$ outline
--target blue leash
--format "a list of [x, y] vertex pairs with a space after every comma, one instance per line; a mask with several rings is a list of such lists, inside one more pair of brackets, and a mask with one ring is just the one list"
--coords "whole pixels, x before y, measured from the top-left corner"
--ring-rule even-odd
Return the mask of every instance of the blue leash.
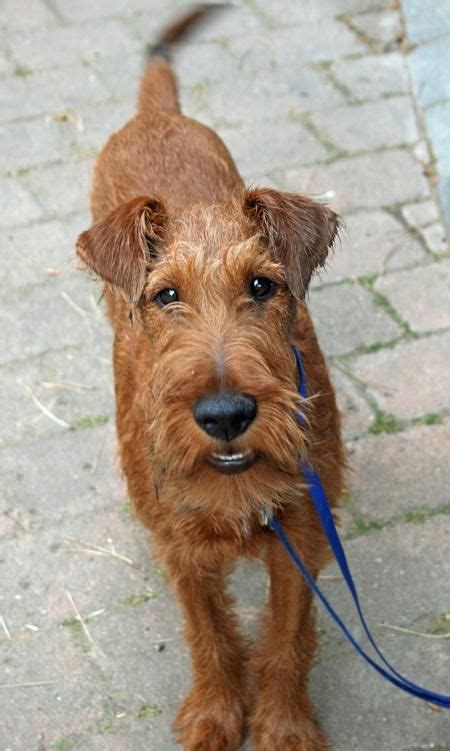
[[[336, 612], [317, 584], [314, 578], [296, 552], [283, 530], [278, 520], [274, 517], [268, 520], [268, 527], [277, 534], [282, 544], [295, 565], [299, 570], [312, 590], [320, 600], [331, 617], [339, 627], [346, 638], [365, 661], [387, 680], [405, 692], [423, 700], [450, 710], [450, 696], [443, 695], [424, 688], [410, 681], [395, 669], [382, 653], [371, 633], [362, 610], [357, 590], [351, 574], [343, 546], [340, 540], [321, 480], [317, 472], [310, 467], [304, 466], [302, 470], [313, 502], [329, 544], [350, 592], [363, 628], [373, 648], [385, 667], [381, 665], [368, 654], [355, 639], [340, 617]], [[299, 392], [302, 397], [307, 398], [307, 393], [306, 377], [299, 349], [294, 348], [300, 375]], [[301, 414], [297, 418], [302, 421]]]

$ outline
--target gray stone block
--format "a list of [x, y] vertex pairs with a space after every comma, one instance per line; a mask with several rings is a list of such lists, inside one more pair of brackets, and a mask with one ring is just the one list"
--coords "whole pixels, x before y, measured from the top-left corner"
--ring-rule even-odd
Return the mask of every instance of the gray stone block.
[[23, 117], [46, 114], [64, 113], [66, 110], [85, 102], [103, 101], [110, 97], [110, 91], [102, 82], [93, 70], [84, 65], [77, 68], [62, 68], [34, 74], [30, 77], [24, 78], [12, 76], [0, 80], [0, 97], [2, 101], [1, 120], [6, 121], [16, 118], [18, 113]]
[[72, 260], [74, 255], [75, 243], [78, 234], [89, 226], [90, 219], [87, 213], [66, 217], [63, 222], [55, 220], [47, 222], [33, 223], [26, 226], [6, 229], [3, 236], [4, 256], [0, 270], [0, 282], [4, 285], [4, 289], [23, 287], [29, 284], [34, 284], [48, 281], [49, 276], [67, 275], [73, 267]]
[[[255, 65], [261, 70], [277, 68], [281, 71], [295, 68], [301, 78], [301, 67], [308, 63], [316, 63], [353, 54], [365, 54], [367, 49], [347, 27], [339, 21], [327, 20], [316, 21], [308, 18], [308, 23], [303, 26], [294, 26], [278, 30], [276, 34], [268, 34], [252, 33], [240, 36], [231, 37], [229, 42], [231, 51], [250, 69]], [[261, 54], [261, 47], [265, 50], [265, 54]]]
[[409, 419], [418, 418], [429, 413], [440, 413], [449, 407], [448, 380], [445, 376], [450, 358], [450, 333], [443, 333], [421, 339], [400, 343], [391, 349], [386, 349], [356, 358], [351, 367], [354, 374], [367, 385], [369, 395], [373, 398], [379, 409], [400, 419]]
[[390, 98], [388, 107], [384, 100], [346, 107], [338, 107], [326, 112], [315, 113], [311, 118], [313, 123], [323, 135], [331, 140], [339, 149], [349, 153], [354, 152], [396, 146], [417, 141], [419, 137], [415, 112], [409, 97]]
[[31, 167], [56, 161], [76, 155], [76, 146], [73, 133], [78, 127], [69, 120], [62, 119], [56, 113], [56, 117], [49, 116], [33, 120], [12, 122], [0, 125], [0, 138], [2, 142], [2, 149], [0, 153], [0, 171], [5, 172], [9, 171], [13, 172], [27, 170]]
[[412, 82], [416, 96], [422, 106], [427, 107], [450, 97], [450, 83], [447, 71], [450, 64], [450, 36], [446, 36], [419, 47], [412, 51], [409, 57], [409, 63], [412, 74]]
[[27, 224], [42, 216], [42, 210], [31, 194], [17, 179], [9, 178], [3, 181], [4, 189], [2, 192], [2, 211], [0, 214], [0, 226], [7, 228]]
[[377, 153], [342, 159], [330, 164], [320, 164], [298, 170], [289, 170], [285, 172], [284, 184], [289, 189], [308, 193], [314, 196], [325, 196], [328, 202], [340, 214], [356, 208], [375, 208], [384, 207], [390, 210], [393, 205], [423, 198], [429, 196], [429, 186], [418, 163], [410, 153], [404, 150], [391, 150]]
[[115, 19], [105, 19], [99, 29], [98, 23], [83, 24], [82, 26], [60, 26], [49, 29], [36, 29], [25, 35], [19, 31], [12, 31], [9, 36], [8, 43], [14, 57], [20, 64], [33, 70], [77, 64], [84, 61], [91, 62], [110, 55], [112, 51], [121, 59], [126, 60], [127, 55], [139, 51], [142, 45], [141, 41], [134, 36], [126, 23]]
[[325, 271], [320, 273], [320, 280], [324, 284], [345, 279], [372, 275], [414, 264], [426, 259], [426, 253], [421, 244], [411, 233], [406, 232], [404, 226], [388, 212], [379, 210], [356, 212], [343, 217], [344, 227]]
[[342, 427], [344, 439], [347, 440], [355, 439], [367, 433], [374, 420], [374, 415], [367, 402], [357, 387], [356, 383], [335, 366], [330, 366], [330, 373], [336, 393], [338, 406], [340, 410], [342, 418]]
[[[426, 110], [424, 114], [426, 124], [433, 147], [434, 153], [437, 159], [437, 168], [440, 175], [445, 178], [450, 178], [450, 102], [434, 106]], [[449, 97], [450, 95], [450, 85], [449, 87]]]
[[[5, 291], [2, 298], [3, 303], [0, 313], [0, 325], [5, 341], [0, 353], [0, 364], [18, 360], [26, 361], [31, 357], [43, 354], [48, 351], [81, 345], [87, 341], [94, 342], [104, 325], [103, 319], [92, 310], [91, 299], [95, 293], [90, 282], [78, 274], [67, 278], [49, 277], [47, 283], [24, 289]], [[17, 321], [20, 321], [20, 330], [17, 329]]]
[[378, 12], [370, 12], [353, 16], [351, 20], [352, 26], [368, 37], [375, 43], [377, 48], [383, 50], [391, 49], [397, 44], [402, 32], [402, 26], [400, 14], [397, 10], [385, 10]]
[[298, 122], [279, 122], [265, 119], [255, 127], [253, 123], [246, 123], [238, 128], [219, 127], [219, 133], [230, 150], [239, 168], [245, 179], [252, 181], [275, 170], [285, 168], [294, 163], [302, 164], [318, 159], [323, 159], [326, 155], [326, 149]]
[[409, 89], [408, 73], [404, 58], [400, 53], [394, 52], [389, 54], [337, 61], [332, 64], [332, 71], [340, 83], [347, 87], [353, 96], [359, 99], [376, 99], [387, 94], [403, 94], [408, 93]]
[[8, 32], [15, 30], [19, 30], [23, 33], [28, 32], [34, 29], [51, 28], [57, 25], [57, 17], [46, 4], [44, 0], [35, 0], [30, 4], [29, 0], [2, 0], [0, 11], [0, 27]]
[[375, 283], [375, 289], [387, 297], [404, 321], [417, 333], [424, 333], [436, 330], [450, 328], [450, 262], [433, 263], [425, 267], [389, 274], [379, 278]]
[[61, 217], [76, 212], [87, 212], [89, 203], [89, 191], [94, 163], [94, 159], [85, 159], [77, 161], [73, 161], [34, 170], [20, 179], [37, 199], [48, 215], [57, 215]]
[[440, 36], [444, 34], [450, 34], [450, 4], [449, 0], [441, 0], [437, 3], [431, 6], [427, 3], [420, 0], [403, 0], [402, 4], [408, 35], [411, 40], [415, 43], [421, 43]]
[[352, 499], [351, 508], [354, 515], [366, 523], [377, 521], [384, 524], [393, 520], [403, 521], [407, 518], [420, 519], [416, 512], [422, 511], [426, 514], [449, 505], [450, 467], [448, 461], [448, 448], [450, 436], [450, 424], [427, 426], [416, 426], [395, 434], [383, 434], [361, 438], [349, 445], [349, 462], [352, 470], [349, 474], [349, 490]]
[[373, 303], [369, 292], [361, 286], [356, 284], [343, 284], [319, 289], [312, 289], [310, 296], [309, 305], [316, 328], [321, 346], [327, 355], [339, 355], [348, 353], [361, 346], [368, 346], [381, 341], [389, 341], [395, 339], [401, 334], [401, 330], [395, 322], [384, 310]]

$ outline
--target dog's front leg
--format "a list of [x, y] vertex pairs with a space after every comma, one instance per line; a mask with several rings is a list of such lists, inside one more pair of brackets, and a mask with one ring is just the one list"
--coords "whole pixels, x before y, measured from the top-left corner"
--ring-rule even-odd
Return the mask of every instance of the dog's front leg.
[[238, 631], [232, 609], [232, 600], [225, 590], [225, 577], [222, 571], [200, 570], [196, 568], [190, 570], [172, 563], [169, 570], [175, 592], [184, 612], [185, 620], [185, 637], [190, 648], [193, 673], [193, 686], [180, 708], [174, 727], [186, 751], [232, 751], [240, 747], [244, 733], [246, 709], [246, 678], [247, 658], [245, 641]]
[[[251, 734], [255, 751], [272, 751], [279, 749], [285, 751], [324, 751], [331, 747], [316, 721], [307, 690], [307, 678], [313, 659], [317, 643], [311, 591], [302, 577], [292, 564], [277, 538], [273, 536], [269, 539], [267, 559], [270, 575], [270, 599], [266, 606], [261, 637], [253, 656], [252, 667], [256, 675], [256, 704], [251, 720]], [[314, 574], [314, 556], [305, 556]], [[297, 547], [301, 553], [301, 543]]]

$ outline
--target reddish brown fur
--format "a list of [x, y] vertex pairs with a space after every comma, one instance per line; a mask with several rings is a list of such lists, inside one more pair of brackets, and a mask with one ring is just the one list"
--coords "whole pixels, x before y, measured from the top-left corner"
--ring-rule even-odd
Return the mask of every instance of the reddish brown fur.
[[[138, 115], [110, 139], [96, 162], [91, 197], [94, 226], [80, 236], [76, 250], [87, 268], [106, 282], [107, 310], [115, 332], [114, 355], [118, 431], [122, 464], [128, 483], [129, 493], [141, 521], [151, 530], [155, 554], [166, 568], [185, 617], [185, 633], [192, 654], [193, 688], [180, 709], [175, 727], [187, 751], [224, 751], [238, 748], [249, 725], [255, 751], [322, 751], [330, 747], [315, 719], [305, 686], [316, 643], [311, 594], [272, 534], [260, 525], [261, 508], [275, 508], [284, 528], [315, 576], [330, 555], [298, 467], [298, 456], [308, 457], [320, 472], [330, 502], [334, 507], [342, 491], [343, 455], [336, 404], [326, 368], [303, 297], [314, 268], [323, 264], [336, 232], [336, 219], [332, 211], [301, 196], [265, 189], [246, 191], [229, 153], [215, 133], [179, 113], [174, 76], [167, 61], [158, 57], [143, 74]], [[258, 402], [258, 416], [247, 431], [232, 443], [236, 451], [252, 448], [260, 455], [257, 463], [241, 474], [223, 476], [205, 462], [218, 443], [197, 426], [191, 410], [198, 397], [224, 388], [252, 394]], [[226, 592], [226, 576], [239, 555], [265, 560], [273, 583], [256, 649], [252, 650], [239, 632], [230, 597]], [[275, 297], [260, 306], [248, 296], [249, 278], [265, 275], [279, 284]], [[302, 350], [310, 397], [307, 403], [299, 404], [296, 364], [291, 351], [295, 342]], [[161, 309], [153, 302], [156, 293], [167, 286], [177, 288], [181, 301]], [[300, 427], [293, 414], [300, 407], [307, 418], [307, 427]]]

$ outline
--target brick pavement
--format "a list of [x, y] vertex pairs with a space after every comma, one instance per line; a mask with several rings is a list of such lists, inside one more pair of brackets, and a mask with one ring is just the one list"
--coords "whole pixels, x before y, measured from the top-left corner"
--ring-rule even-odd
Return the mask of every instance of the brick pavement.
[[[49, 751], [54, 749], [166, 751], [176, 748], [169, 729], [178, 702], [189, 683], [188, 658], [180, 636], [180, 618], [160, 570], [149, 561], [146, 534], [131, 518], [125, 492], [116, 469], [109, 331], [97, 302], [97, 290], [69, 265], [76, 234], [88, 225], [87, 194], [93, 159], [109, 134], [132, 115], [144, 44], [179, 3], [160, 0], [2, 0], [0, 63], [2, 209], [1, 326], [0, 375], [3, 413], [0, 455], [0, 612], [1, 616], [0, 751]], [[436, 636], [449, 631], [450, 503], [448, 365], [450, 352], [449, 255], [440, 204], [447, 183], [438, 183], [434, 160], [446, 131], [437, 106], [448, 107], [448, 95], [421, 89], [414, 77], [427, 42], [450, 28], [445, 1], [436, 31], [433, 14], [410, 16], [410, 1], [404, 0], [410, 38], [405, 35], [401, 7], [385, 0], [248, 0], [207, 28], [179, 52], [177, 61], [184, 111], [214, 126], [230, 147], [246, 179], [327, 196], [330, 203], [343, 214], [347, 227], [328, 272], [314, 283], [310, 303], [338, 391], [353, 470], [342, 515], [347, 547], [370, 619], [383, 647], [399, 667], [428, 686], [450, 692], [448, 640], [400, 634], [376, 625], [384, 622]], [[449, 717], [388, 688], [356, 658], [321, 613], [321, 647], [312, 678], [312, 691], [320, 718], [339, 751], [450, 749]], [[261, 568], [242, 563], [233, 577], [243, 624], [254, 632], [258, 604], [264, 599], [265, 579]], [[339, 580], [323, 582], [351, 624], [355, 621]], [[76, 619], [73, 602], [85, 618], [94, 643], [90, 644]], [[435, 89], [446, 82], [444, 62], [434, 75]], [[410, 91], [411, 71], [417, 98]]]

